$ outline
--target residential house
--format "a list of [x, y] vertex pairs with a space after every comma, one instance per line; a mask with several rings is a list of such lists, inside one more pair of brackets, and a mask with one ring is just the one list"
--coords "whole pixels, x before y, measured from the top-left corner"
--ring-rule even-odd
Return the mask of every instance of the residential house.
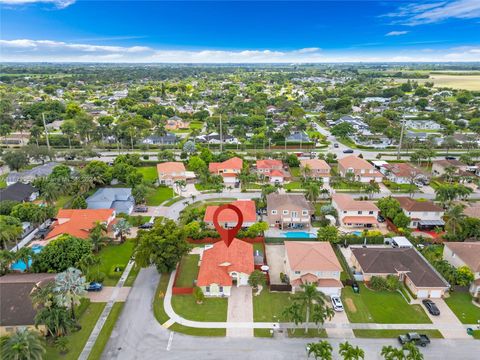
[[186, 176], [186, 170], [184, 164], [181, 162], [166, 162], [157, 164], [157, 171], [159, 180], [159, 184], [164, 185], [172, 186], [177, 181], [186, 181], [187, 177]]
[[243, 168], [243, 159], [236, 157], [227, 160], [223, 162], [217, 163], [219, 162], [213, 162], [209, 164], [209, 169], [210, 173], [222, 176], [224, 181], [225, 185], [229, 185], [238, 186], [239, 182], [238, 176]]
[[173, 116], [166, 121], [165, 129], [169, 131], [173, 131], [181, 129], [185, 129], [189, 127], [189, 122], [184, 121], [183, 119], [177, 116]]
[[330, 172], [331, 168], [325, 160], [317, 159], [307, 159], [300, 161], [300, 169], [302, 174], [306, 174], [307, 177], [312, 178], [316, 180], [321, 180], [325, 183], [329, 183], [330, 176]]
[[[242, 227], [246, 228], [254, 224], [257, 220], [256, 206], [253, 200], [241, 199], [230, 203], [240, 209], [243, 216], [243, 220]], [[218, 218], [218, 222], [225, 228], [233, 228], [237, 225], [238, 221], [238, 217], [235, 211], [230, 209], [226, 209], [219, 214]], [[213, 218], [214, 214], [218, 207], [219, 206], [207, 206], [204, 217], [204, 221], [210, 228], [214, 228]]]
[[391, 275], [397, 276], [401, 282], [405, 284], [417, 298], [441, 298], [449, 288], [447, 281], [413, 248], [370, 247], [357, 247], [351, 246], [351, 262], [356, 273], [363, 275], [363, 280], [369, 282], [373, 276], [384, 277]]
[[172, 133], [167, 132], [166, 134], [162, 136], [156, 135], [152, 135], [145, 138], [142, 141], [143, 144], [156, 145], [175, 145], [178, 141], [178, 139], [176, 135]]
[[480, 220], [480, 205], [476, 204], [469, 204], [469, 206], [465, 207], [463, 213], [468, 217], [475, 218], [479, 218]]
[[343, 286], [340, 280], [340, 276], [342, 268], [329, 242], [292, 241], [287, 241], [285, 244], [285, 272], [294, 291], [299, 289], [302, 284], [312, 283], [316, 285], [318, 290], [329, 296], [340, 296]]
[[311, 224], [311, 217], [314, 213], [314, 208], [305, 198], [304, 194], [282, 194], [272, 193], [267, 195], [267, 208], [268, 222], [271, 227], [276, 227], [283, 230], [288, 229], [295, 229], [310, 228]]
[[135, 201], [133, 197], [131, 188], [100, 188], [92, 195], [86, 199], [88, 209], [114, 209], [116, 213], [124, 213], [128, 215], [132, 212], [135, 204]]
[[111, 209], [60, 209], [58, 212], [56, 221], [52, 225], [51, 231], [45, 236], [45, 240], [53, 240], [61, 235], [66, 234], [83, 239], [87, 239], [89, 236], [91, 231], [98, 222], [106, 225], [110, 234], [112, 225], [114, 224], [116, 215], [115, 210]]
[[286, 142], [289, 143], [307, 143], [311, 142], [311, 140], [309, 136], [303, 131], [296, 131], [291, 134], [292, 135], [287, 136]]
[[247, 286], [249, 276], [254, 270], [254, 262], [253, 245], [235, 238], [228, 247], [224, 241], [217, 242], [210, 247], [206, 247], [202, 255], [197, 281], [197, 286], [199, 286], [207, 297], [221, 297], [230, 296], [232, 286]]
[[8, 174], [6, 180], [7, 185], [11, 185], [18, 182], [27, 183], [31, 183], [37, 178], [41, 177], [45, 177], [51, 174], [54, 168], [61, 164], [54, 162], [50, 162], [45, 164], [37, 166], [29, 170], [18, 172], [13, 171]]
[[226, 134], [221, 137], [218, 133], [210, 133], [212, 134], [204, 135], [200, 135], [195, 138], [197, 142], [202, 143], [215, 144], [219, 144], [221, 143], [238, 145], [240, 142], [237, 138], [231, 135]]
[[339, 224], [344, 227], [359, 228], [365, 228], [378, 227], [379, 224], [377, 218], [379, 214], [379, 210], [373, 201], [359, 201], [354, 199], [351, 195], [345, 194], [332, 194], [332, 206], [337, 210]]
[[256, 170], [257, 174], [264, 177], [268, 179], [270, 183], [275, 184], [282, 184], [290, 178], [289, 172], [285, 169], [282, 161], [273, 159], [265, 159], [261, 160], [256, 160]]
[[437, 131], [442, 129], [442, 126], [436, 122], [435, 122], [431, 120], [407, 120], [405, 123], [405, 127], [408, 129], [429, 130], [435, 130]]
[[467, 172], [468, 167], [469, 166], [465, 164], [458, 160], [450, 160], [444, 159], [446, 160], [436, 160], [432, 162], [432, 176], [438, 177], [446, 174], [446, 168], [454, 168], [454, 174], [461, 176], [465, 175], [466, 176], [470, 176], [474, 174]]
[[35, 188], [29, 184], [25, 184], [20, 182], [17, 182], [5, 188], [0, 190], [0, 201], [5, 201], [10, 200], [8, 201], [23, 202], [30, 202], [35, 200], [39, 196], [39, 191]]
[[389, 180], [395, 183], [400, 184], [411, 184], [423, 180], [427, 180], [430, 176], [424, 171], [407, 163], [390, 163], [382, 166], [380, 170], [386, 177]]
[[7, 336], [12, 334], [23, 327], [34, 331], [38, 331], [44, 334], [46, 333], [46, 329], [44, 325], [35, 326], [35, 318], [37, 311], [33, 306], [30, 294], [37, 286], [41, 287], [49, 282], [54, 280], [56, 274], [39, 273], [31, 274], [8, 274], [0, 277], [0, 336]]
[[345, 157], [338, 160], [338, 169], [339, 173], [342, 177], [346, 177], [348, 174], [352, 174], [354, 180], [364, 183], [367, 183], [371, 181], [380, 182], [383, 180], [383, 175], [371, 164], [367, 161], [354, 155], [350, 155]]
[[348, 115], [344, 116], [343, 116], [337, 120], [332, 122], [328, 122], [333, 126], [338, 125], [342, 123], [347, 123], [351, 125], [356, 131], [360, 131], [369, 130], [369, 125], [364, 122], [361, 117], [356, 117]]
[[442, 228], [445, 224], [443, 220], [444, 212], [443, 208], [428, 200], [423, 201], [418, 201], [409, 197], [394, 197], [399, 203], [405, 215], [412, 219], [411, 220], [409, 228], [417, 228], [421, 230], [431, 230], [438, 227]]
[[470, 286], [469, 290], [473, 297], [480, 297], [480, 242], [444, 242], [443, 260], [444, 259], [456, 268], [465, 266], [469, 268], [474, 275], [474, 280]]

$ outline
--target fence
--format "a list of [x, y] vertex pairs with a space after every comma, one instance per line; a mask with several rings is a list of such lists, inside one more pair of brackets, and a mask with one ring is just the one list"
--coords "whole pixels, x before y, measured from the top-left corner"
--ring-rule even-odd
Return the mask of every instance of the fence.
[[[206, 244], [213, 244], [222, 240], [219, 238], [205, 237], [207, 238], [200, 239], [196, 239], [188, 238], [187, 241], [192, 244], [199, 244], [197, 245]], [[264, 243], [265, 240], [264, 237], [256, 237], [254, 238], [243, 238], [239, 240], [241, 240], [252, 244], [255, 243]]]
[[172, 294], [175, 295], [179, 295], [192, 294], [193, 292], [193, 287], [178, 287], [176, 286], [178, 277], [181, 272], [181, 260], [177, 266], [176, 272], [172, 289]]

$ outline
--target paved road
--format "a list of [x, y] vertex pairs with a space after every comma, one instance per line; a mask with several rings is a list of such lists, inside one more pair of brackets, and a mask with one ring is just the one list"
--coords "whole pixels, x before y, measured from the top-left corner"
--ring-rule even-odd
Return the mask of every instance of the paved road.
[[[250, 339], [193, 337], [176, 333], [173, 335], [156, 321], [152, 312], [152, 300], [160, 277], [155, 268], [142, 269], [137, 278], [118, 322], [106, 347], [102, 359], [135, 359], [148, 360], [167, 359], [171, 360], [184, 359], [227, 359], [231, 360], [242, 359], [262, 360], [277, 359], [306, 359], [305, 350], [305, 344], [312, 341], [308, 339], [289, 339], [285, 338], [269, 339], [252, 338]], [[426, 359], [448, 359], [477, 360], [480, 349], [480, 341], [464, 340], [433, 340], [431, 345], [427, 348], [422, 350]], [[349, 341], [365, 350], [365, 359], [382, 359], [379, 355], [382, 345], [398, 345], [395, 339], [349, 339]], [[342, 339], [328, 339], [336, 352]]]

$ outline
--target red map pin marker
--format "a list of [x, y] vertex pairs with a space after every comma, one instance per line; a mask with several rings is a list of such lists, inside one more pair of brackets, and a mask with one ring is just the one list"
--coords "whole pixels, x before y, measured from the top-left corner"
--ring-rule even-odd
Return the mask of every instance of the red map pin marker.
[[[239, 208], [232, 204], [226, 204], [218, 207], [214, 213], [213, 218], [213, 222], [216, 229], [220, 235], [221, 238], [225, 243], [228, 248], [242, 226], [243, 222], [243, 214]], [[221, 212], [227, 210], [232, 210], [236, 213], [238, 218], [237, 220], [237, 224], [234, 228], [230, 229], [226, 229], [221, 226], [218, 221], [218, 217]]]

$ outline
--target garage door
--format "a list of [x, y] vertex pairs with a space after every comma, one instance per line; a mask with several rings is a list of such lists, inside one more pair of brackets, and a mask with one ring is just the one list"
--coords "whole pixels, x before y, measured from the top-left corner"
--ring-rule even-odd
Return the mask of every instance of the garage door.
[[317, 290], [323, 292], [325, 295], [330, 296], [340, 296], [341, 292], [341, 288], [337, 287], [317, 287]]
[[441, 298], [442, 292], [441, 290], [433, 290], [431, 291], [430, 292], [430, 297], [433, 298]]
[[429, 291], [427, 290], [418, 290], [417, 295], [418, 298], [427, 298], [429, 294]]

